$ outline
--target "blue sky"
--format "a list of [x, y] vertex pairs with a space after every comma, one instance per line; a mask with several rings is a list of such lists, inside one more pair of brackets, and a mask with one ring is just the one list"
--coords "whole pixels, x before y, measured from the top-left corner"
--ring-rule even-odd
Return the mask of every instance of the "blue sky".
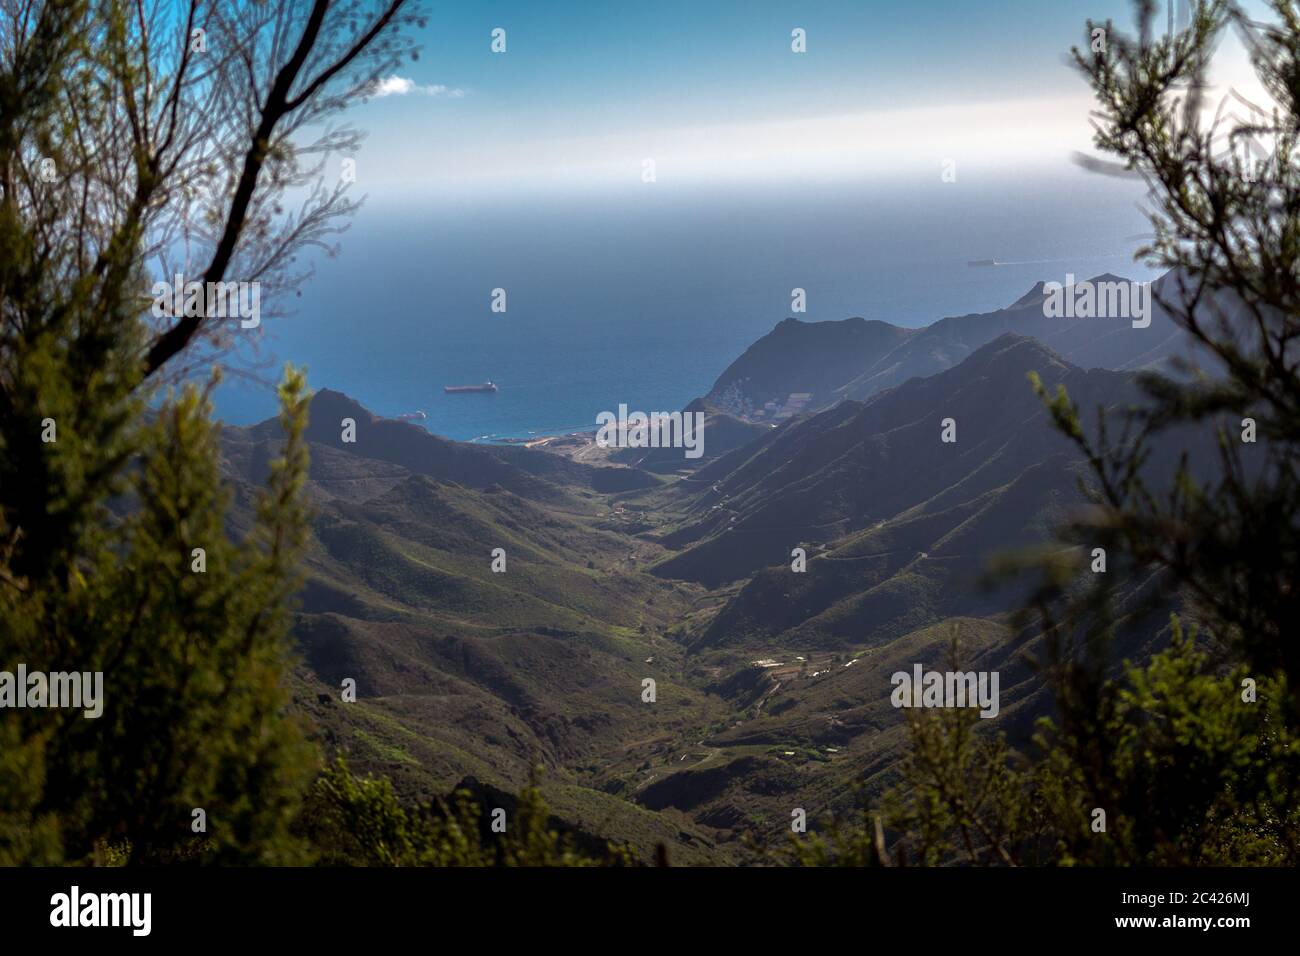
[[[1003, 97], [1030, 76], [1064, 90], [1069, 78], [1059, 61], [1066, 40], [1082, 35], [1082, 16], [1069, 14], [1070, 3], [1015, 0], [1002, 3], [767, 2], [763, 1], [679, 2], [598, 4], [553, 2], [438, 4], [424, 35], [425, 58], [416, 71], [426, 80], [470, 89], [494, 111], [529, 110], [565, 117], [611, 119], [609, 111], [630, 110], [623, 119], [713, 120], [721, 113], [740, 120], [860, 110], [864, 107]], [[488, 32], [498, 26], [508, 30], [508, 54], [489, 53]], [[797, 57], [790, 51], [790, 31], [797, 26], [808, 31], [808, 53]]]
[[[678, 407], [706, 390], [721, 368], [789, 313], [791, 288], [807, 289], [812, 322], [861, 315], [915, 326], [949, 315], [1006, 306], [1040, 280], [1107, 272], [1151, 278], [1131, 260], [1147, 223], [1137, 209], [1141, 184], [1092, 175], [1071, 162], [1071, 151], [1090, 149], [1089, 89], [1065, 59], [1090, 18], [1132, 24], [1128, 3], [1043, 0], [940, 2], [693, 0], [494, 3], [433, 3], [420, 57], [386, 79], [385, 94], [351, 109], [348, 119], [370, 133], [357, 159], [355, 195], [368, 198], [337, 258], [321, 263], [290, 320], [267, 331], [267, 354], [308, 363], [315, 382], [350, 391], [383, 412], [437, 406], [436, 383], [500, 380], [504, 395], [472, 420], [460, 404], [430, 426], [461, 438], [571, 425], [632, 395], [644, 407]], [[266, 393], [235, 413], [243, 421], [264, 418], [274, 406]], [[509, 316], [488, 313], [489, 291], [509, 289]], [[490, 52], [491, 30], [507, 31], [507, 53]], [[791, 52], [791, 30], [806, 30], [807, 53]], [[968, 261], [998, 258], [1000, 269], [972, 269]], [[941, 169], [955, 162], [957, 186], [943, 184]], [[655, 185], [642, 180], [647, 158], [656, 162]]]
[[[1120, 28], [1132, 25], [1131, 6], [1123, 0], [1081, 3], [1068, 0], [885, 2], [878, 0], [667, 0], [655, 3], [531, 2], [432, 3], [420, 61], [404, 65], [389, 87], [394, 91], [355, 110], [352, 118], [371, 133], [360, 178], [369, 188], [397, 184], [443, 193], [506, 190], [526, 182], [533, 191], [639, 180], [644, 159], [655, 158], [659, 180], [713, 182], [898, 172], [952, 158], [978, 164], [1024, 165], [1066, 163], [1070, 149], [1088, 147], [1088, 90], [1064, 60], [1071, 44], [1083, 42], [1085, 20], [1113, 17]], [[506, 31], [507, 53], [492, 54], [489, 34], [498, 26]], [[807, 53], [791, 52], [791, 29], [806, 30]], [[1225, 59], [1234, 75], [1241, 56], [1229, 48]]]

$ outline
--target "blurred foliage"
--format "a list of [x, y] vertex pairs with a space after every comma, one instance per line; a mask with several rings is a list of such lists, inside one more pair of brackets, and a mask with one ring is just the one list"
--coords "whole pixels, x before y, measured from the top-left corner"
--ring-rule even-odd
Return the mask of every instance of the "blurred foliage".
[[[1036, 662], [1053, 695], [1056, 715], [1041, 720], [1024, 754], [981, 728], [974, 712], [959, 708], [909, 714], [911, 747], [899, 784], [880, 803], [898, 863], [1110, 865], [1295, 865], [1299, 862], [1300, 652], [1293, 630], [1300, 617], [1300, 471], [1300, 377], [1294, 344], [1300, 329], [1300, 8], [1291, 0], [1273, 0], [1271, 22], [1260, 22], [1224, 0], [1195, 2], [1186, 27], [1159, 38], [1153, 28], [1157, 4], [1139, 0], [1136, 37], [1089, 22], [1087, 48], [1073, 52], [1096, 97], [1095, 144], [1115, 161], [1085, 160], [1092, 169], [1141, 177], [1149, 186], [1152, 240], [1138, 255], [1169, 272], [1155, 299], [1195, 346], [1200, 360], [1140, 375], [1145, 402], [1089, 430], [1063, 387], [1052, 395], [1033, 382], [1057, 429], [1080, 448], [1091, 468], [1083, 489], [1094, 506], [1062, 530], [1062, 547], [1005, 562], [1035, 568], [1038, 584], [1019, 621], [1042, 652]], [[1271, 105], [1257, 106], [1234, 92], [1213, 110], [1206, 76], [1218, 40], [1229, 26], [1238, 28]], [[1114, 660], [1117, 640], [1145, 627], [1151, 610], [1180, 603], [1199, 629], [1200, 640], [1175, 618], [1165, 646], [1142, 667]], [[887, 861], [860, 829], [796, 841], [795, 860]], [[1192, 444], [1208, 435], [1217, 455], [1160, 462], [1153, 443], [1157, 436]], [[1108, 573], [1090, 575], [1078, 556], [1100, 546], [1108, 553]], [[1256, 424], [1256, 442], [1242, 441], [1248, 418]]]
[[519, 792], [513, 812], [503, 814], [504, 832], [494, 833], [470, 791], [460, 789], [447, 800], [440, 799], [428, 805], [408, 807], [400, 803], [388, 778], [353, 776], [341, 755], [318, 778], [304, 806], [302, 829], [319, 852], [318, 865], [335, 866], [577, 867], [590, 866], [628, 866], [636, 862], [628, 849], [610, 844], [602, 855], [578, 850], [572, 839], [552, 829], [549, 811], [535, 779]]

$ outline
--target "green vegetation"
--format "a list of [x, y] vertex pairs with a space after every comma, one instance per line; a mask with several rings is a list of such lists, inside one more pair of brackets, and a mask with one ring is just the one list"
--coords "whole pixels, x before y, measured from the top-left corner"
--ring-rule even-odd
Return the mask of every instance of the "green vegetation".
[[[225, 524], [232, 490], [220, 477], [220, 440], [204, 390], [166, 387], [230, 342], [231, 323], [145, 311], [151, 276], [146, 266], [200, 222], [208, 243], [184, 251], [205, 258], [204, 281], [257, 276], [267, 286], [286, 280], [295, 252], [329, 234], [331, 220], [351, 208], [341, 194], [320, 195], [287, 224], [278, 205], [286, 191], [315, 180], [312, 142], [299, 135], [301, 124], [323, 119], [354, 97], [334, 84], [381, 74], [407, 51], [396, 32], [411, 21], [398, 3], [372, 35], [354, 14], [310, 19], [306, 5], [268, 2], [228, 17], [195, 3], [191, 23], [217, 41], [248, 45], [247, 72], [234, 54], [212, 70], [195, 64], [189, 37], [166, 19], [117, 0], [5, 0], [0, 15], [0, 624], [0, 671], [102, 675], [101, 715], [66, 707], [5, 707], [0, 716], [0, 864], [219, 862], [282, 863], [306, 859], [306, 847], [289, 830], [315, 762], [299, 721], [288, 714], [289, 609], [308, 528], [302, 491], [307, 472], [305, 379], [287, 369], [281, 389], [280, 445], [242, 504], [247, 518], [235, 534]], [[272, 33], [288, 55], [265, 55]], [[355, 139], [344, 135], [326, 145], [346, 149]]]
[[829, 827], [826, 834], [795, 841], [792, 859], [804, 865], [939, 864], [957, 860], [984, 865], [1295, 865], [1300, 857], [1300, 742], [1287, 724], [1288, 689], [1275, 679], [1256, 686], [1257, 702], [1247, 706], [1242, 700], [1245, 668], [1217, 675], [1208, 657], [1175, 618], [1170, 646], [1143, 668], [1127, 664], [1122, 677], [1102, 683], [1091, 706], [1066, 708], [1067, 716], [1041, 718], [1032, 745], [1024, 755], [1010, 750], [1003, 736], [978, 732], [975, 713], [961, 709], [926, 711], [911, 720], [909, 749], [902, 768], [903, 781], [860, 826]]
[[[1198, 346], [1213, 375], [1179, 376], [1149, 372], [1139, 377], [1144, 399], [1123, 415], [1122, 428], [1082, 422], [1077, 397], [1033, 380], [1057, 430], [1076, 444], [1090, 465], [1085, 488], [1094, 510], [1064, 529], [1066, 550], [1049, 555], [1022, 620], [1042, 637], [1041, 663], [1058, 715], [1041, 720], [1032, 747], [1022, 754], [977, 729], [972, 715], [956, 709], [913, 720], [903, 783], [880, 803], [884, 823], [836, 831], [795, 848], [799, 861], [885, 862], [883, 828], [894, 828], [899, 860], [1126, 865], [1297, 865], [1300, 819], [1297, 797], [1300, 659], [1290, 630], [1297, 615], [1300, 389], [1292, 341], [1300, 330], [1300, 226], [1295, 148], [1300, 131], [1300, 8], [1278, 0], [1276, 26], [1253, 23], [1224, 2], [1198, 3], [1189, 30], [1162, 40], [1132, 40], [1105, 26], [1105, 43], [1075, 54], [1102, 108], [1096, 143], [1152, 187], [1154, 240], [1145, 254], [1174, 272], [1159, 293], [1163, 305]], [[1252, 110], [1248, 120], [1204, 128], [1205, 72], [1218, 34], [1233, 22], [1245, 32], [1260, 81], [1278, 103], [1277, 111]], [[1167, 647], [1145, 664], [1114, 673], [1116, 639], [1143, 625], [1144, 609], [1181, 600], [1199, 625], [1200, 641], [1174, 621]], [[1163, 440], [1214, 434], [1213, 455], [1170, 454]], [[1107, 550], [1108, 573], [1089, 575], [1077, 556], [1099, 546]], [[1139, 4], [1140, 36], [1151, 38], [1152, 4]], [[1249, 141], [1269, 153], [1266, 161], [1240, 148]], [[1116, 582], [1147, 582], [1136, 595]]]
[[[207, 401], [192, 387], [164, 402], [151, 417], [115, 415], [70, 402], [60, 422], [65, 439], [43, 446], [21, 431], [72, 371], [45, 351], [52, 339], [12, 344], [6, 354], [48, 370], [28, 413], [5, 418], [0, 438], [8, 554], [0, 600], [0, 642], [7, 662], [23, 662], [29, 670], [103, 672], [103, 714], [91, 719], [72, 709], [6, 709], [0, 725], [3, 799], [0, 809], [0, 861], [25, 863], [91, 860], [107, 845], [130, 845], [128, 862], [160, 862], [192, 855], [192, 810], [202, 808], [210, 819], [205, 859], [271, 863], [298, 860], [301, 850], [286, 831], [311, 766], [299, 725], [284, 718], [288, 618], [284, 610], [307, 526], [299, 494], [307, 458], [301, 438], [306, 406], [302, 376], [290, 372], [281, 391], [287, 442], [258, 501], [252, 531], [239, 542], [228, 538], [222, 521], [228, 492], [217, 478], [217, 440]], [[30, 514], [52, 473], [64, 476], [60, 520]], [[109, 511], [110, 497], [125, 493], [132, 505], [123, 519]], [[85, 423], [101, 438], [94, 452], [75, 437]], [[87, 459], [108, 453], [114, 465], [83, 469]], [[28, 528], [39, 528], [39, 547], [28, 547]]]
[[319, 865], [366, 866], [615, 866], [630, 865], [633, 860], [626, 850], [612, 845], [597, 853], [576, 849], [573, 839], [554, 830], [547, 806], [535, 783], [520, 791], [514, 812], [500, 817], [504, 831], [492, 831], [490, 815], [485, 815], [467, 790], [457, 791], [450, 800], [409, 808], [399, 802], [388, 780], [371, 776], [357, 778], [341, 758], [321, 773], [308, 797], [301, 825], [310, 842], [322, 849]]
[[[286, 276], [275, 197], [309, 177], [295, 157], [295, 134], [342, 104], [302, 74], [243, 90], [260, 130], [188, 126], [203, 86], [183, 56], [145, 83], [141, 27], [114, 0], [49, 0], [0, 30], [0, 382], [0, 669], [104, 671], [104, 715], [34, 707], [0, 712], [0, 864], [228, 863], [394, 866], [564, 866], [705, 863], [1071, 865], [1296, 864], [1300, 715], [1294, 641], [1300, 385], [1295, 369], [1300, 179], [1291, 157], [1300, 128], [1300, 14], [1282, 2], [1275, 32], [1247, 24], [1262, 79], [1284, 107], [1237, 133], [1273, 140], [1275, 160], [1254, 169], [1222, 153], [1175, 96], [1198, 91], [1204, 59], [1234, 15], [1223, 3], [1200, 4], [1189, 33], [1142, 44], [1107, 30], [1108, 46], [1079, 56], [1104, 112], [1097, 144], [1149, 179], [1157, 198], [1151, 259], [1179, 272], [1162, 285], [1162, 321], [1187, 332], [1223, 374], [1202, 378], [1083, 369], [1108, 357], [1076, 344], [1075, 364], [1028, 337], [996, 334], [1042, 320], [1041, 298], [903, 335], [879, 322], [813, 329], [787, 322], [718, 383], [733, 404], [843, 388], [853, 399], [778, 429], [725, 423], [736, 446], [675, 481], [627, 468], [592, 468], [537, 449], [461, 445], [377, 416], [335, 391], [308, 395], [302, 373], [285, 372], [279, 422], [218, 430], [204, 389], [175, 382], [230, 347], [232, 328], [140, 313], [150, 262], [179, 222], [206, 221], [215, 232], [204, 277]], [[888, 699], [891, 673], [940, 663], [957, 650], [966, 666], [1001, 674], [1000, 735], [968, 710], [898, 711]], [[293, 37], [308, 4], [251, 4], [234, 35]], [[340, 66], [360, 88], [407, 49], [387, 27]], [[993, 551], [1034, 546], [1032, 574], [976, 586]], [[348, 204], [337, 195], [298, 220], [299, 239], [317, 242]], [[963, 410], [961, 445], [940, 448], [934, 425], [954, 406]], [[350, 22], [327, 23], [328, 49], [352, 51]], [[99, 131], [111, 132], [121, 168], [105, 169]], [[1109, 571], [1092, 576], [1079, 559], [1101, 546]], [[362, 440], [339, 442], [339, 417], [354, 418]], [[786, 846], [800, 810], [815, 829]], [[216, 158], [185, 152], [201, 142], [225, 143]], [[60, 171], [53, 184], [33, 171], [43, 157]], [[807, 571], [791, 569], [792, 547], [807, 548]], [[288, 71], [261, 48], [249, 61]], [[877, 367], [897, 345], [907, 361]], [[1239, 440], [1247, 417], [1259, 440]]]

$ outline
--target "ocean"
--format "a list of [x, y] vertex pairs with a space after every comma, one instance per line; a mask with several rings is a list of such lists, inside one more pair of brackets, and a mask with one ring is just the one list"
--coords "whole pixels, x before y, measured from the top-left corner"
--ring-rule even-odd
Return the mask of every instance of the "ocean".
[[[354, 218], [337, 258], [319, 260], [287, 317], [263, 322], [259, 357], [270, 366], [259, 384], [231, 377], [217, 392], [217, 416], [241, 425], [274, 415], [273, 371], [287, 361], [307, 366], [310, 386], [341, 390], [381, 416], [424, 411], [428, 430], [458, 440], [482, 441], [594, 428], [597, 414], [624, 404], [646, 412], [677, 409], [704, 393], [732, 360], [791, 313], [791, 289], [806, 289], [806, 322], [863, 316], [909, 326], [1009, 305], [1038, 281], [1111, 272], [1142, 281], [1157, 274], [1132, 260], [1148, 224], [1138, 208], [1139, 186], [1070, 169], [1052, 174], [987, 175], [975, 182], [901, 181], [670, 188], [659, 182], [638, 190], [528, 197], [513, 195], [411, 199], [372, 197]], [[500, 387], [496, 394], [445, 395], [442, 386], [490, 380]], [[505, 313], [491, 311], [492, 289], [505, 289]], [[992, 268], [967, 265], [981, 258], [1003, 263]]]

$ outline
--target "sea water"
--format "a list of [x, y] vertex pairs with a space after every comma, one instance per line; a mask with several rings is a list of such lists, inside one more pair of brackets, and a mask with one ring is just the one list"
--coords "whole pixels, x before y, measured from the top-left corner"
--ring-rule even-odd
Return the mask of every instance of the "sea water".
[[[1135, 184], [1068, 169], [1050, 174], [986, 176], [974, 181], [853, 182], [672, 188], [660, 182], [639, 190], [403, 202], [389, 195], [368, 201], [341, 239], [341, 255], [319, 260], [287, 317], [263, 322], [260, 356], [273, 370], [288, 361], [307, 366], [310, 386], [342, 390], [379, 415], [426, 411], [428, 430], [459, 440], [485, 440], [594, 429], [599, 411], [620, 406], [671, 411], [704, 394], [727, 365], [792, 312], [792, 289], [806, 290], [805, 322], [860, 316], [913, 327], [951, 316], [1008, 306], [1038, 282], [1110, 272], [1142, 282], [1158, 274], [1132, 261], [1148, 224], [1135, 205], [1142, 192]], [[275, 413], [273, 389], [232, 379], [217, 392], [217, 415], [236, 424], [254, 423]], [[498, 393], [445, 395], [443, 385], [497, 382]], [[505, 290], [505, 312], [491, 311], [496, 289]], [[970, 266], [981, 258], [997, 260], [997, 266]]]

